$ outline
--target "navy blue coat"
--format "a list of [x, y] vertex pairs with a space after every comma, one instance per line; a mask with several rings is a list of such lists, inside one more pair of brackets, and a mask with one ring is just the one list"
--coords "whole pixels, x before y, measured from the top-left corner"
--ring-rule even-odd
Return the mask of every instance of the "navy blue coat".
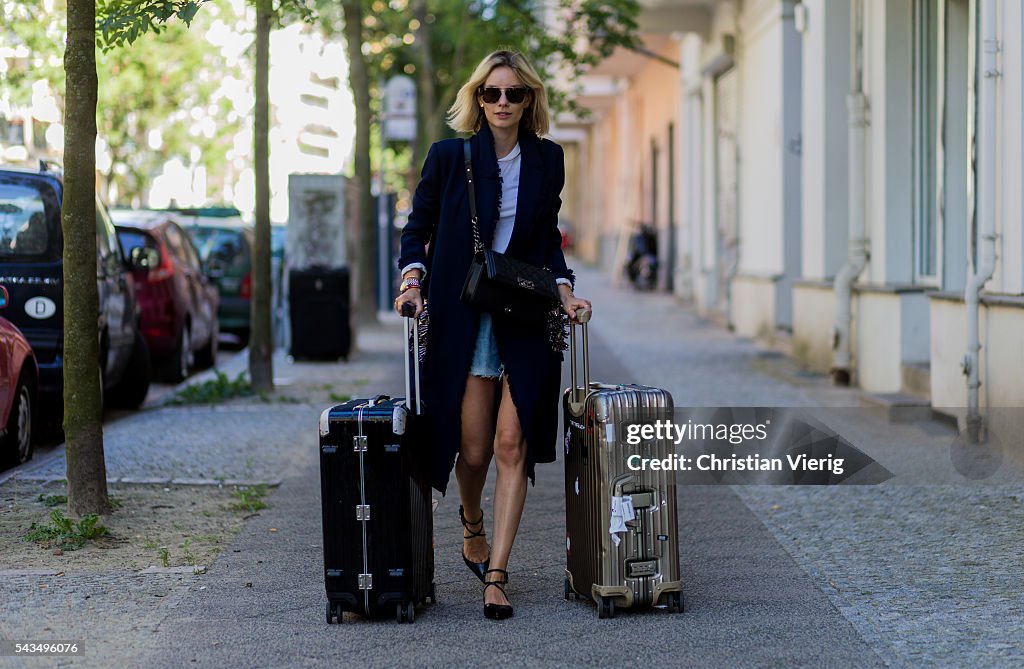
[[[479, 324], [479, 313], [459, 300], [473, 254], [473, 243], [462, 139], [447, 139], [433, 144], [426, 157], [408, 221], [401, 236], [400, 268], [419, 261], [427, 267], [425, 286], [430, 318], [422, 380], [432, 451], [432, 486], [444, 494], [459, 449], [461, 430], [461, 406]], [[531, 328], [495, 319], [494, 332], [527, 446], [527, 472], [533, 481], [535, 464], [555, 461], [559, 405], [561, 353], [553, 351], [546, 328]], [[551, 269], [555, 276], [572, 280], [572, 273], [566, 266], [556, 222], [564, 179], [564, 158], [561, 146], [521, 130], [518, 139], [522, 155], [516, 217], [506, 255]], [[482, 240], [489, 248], [497, 222], [500, 179], [493, 136], [487, 123], [470, 139], [477, 206]]]

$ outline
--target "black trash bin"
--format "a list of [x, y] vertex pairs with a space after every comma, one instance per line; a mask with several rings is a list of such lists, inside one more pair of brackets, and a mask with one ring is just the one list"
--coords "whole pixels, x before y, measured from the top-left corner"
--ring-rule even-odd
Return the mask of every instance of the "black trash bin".
[[291, 333], [291, 343], [290, 354], [297, 359], [335, 360], [348, 357], [351, 346], [350, 305], [350, 274], [348, 268], [311, 267], [303, 269], [290, 269], [289, 274], [289, 306]]

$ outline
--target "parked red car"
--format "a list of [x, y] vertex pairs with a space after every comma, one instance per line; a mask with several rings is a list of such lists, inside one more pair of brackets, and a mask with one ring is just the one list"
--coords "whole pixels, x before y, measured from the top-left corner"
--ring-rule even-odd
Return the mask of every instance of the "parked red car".
[[[32, 455], [32, 410], [38, 383], [38, 370], [32, 349], [20, 330], [4, 318], [0, 318], [0, 422], [0, 468], [12, 466], [28, 461]], [[8, 301], [5, 290], [0, 289], [0, 308], [5, 307]]]
[[219, 302], [217, 288], [203, 273], [198, 254], [188, 234], [183, 231], [171, 213], [150, 211], [123, 210], [111, 212], [122, 248], [137, 269], [132, 272], [140, 314], [141, 329], [149, 346], [155, 366], [167, 381], [179, 382], [185, 379], [193, 363], [200, 368], [212, 367], [216, 362], [219, 331], [217, 315]]

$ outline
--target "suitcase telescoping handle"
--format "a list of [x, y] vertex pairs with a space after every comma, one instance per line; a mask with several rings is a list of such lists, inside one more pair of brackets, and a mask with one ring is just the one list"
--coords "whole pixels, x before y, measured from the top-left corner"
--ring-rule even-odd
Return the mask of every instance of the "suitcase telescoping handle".
[[419, 321], [414, 317], [415, 311], [415, 305], [407, 302], [402, 304], [402, 314], [404, 323], [405, 341], [409, 341], [411, 328], [413, 345], [411, 350], [407, 349], [405, 357], [405, 384], [406, 406], [416, 415], [420, 415], [421, 411]]
[[[570, 319], [571, 327], [570, 337], [571, 377], [570, 408], [575, 415], [581, 414], [590, 383], [589, 352], [587, 325], [592, 315], [591, 309], [581, 308], [577, 310], [575, 319]], [[583, 382], [582, 388], [578, 383], [576, 340], [576, 333], [577, 325], [581, 328], [582, 334]]]

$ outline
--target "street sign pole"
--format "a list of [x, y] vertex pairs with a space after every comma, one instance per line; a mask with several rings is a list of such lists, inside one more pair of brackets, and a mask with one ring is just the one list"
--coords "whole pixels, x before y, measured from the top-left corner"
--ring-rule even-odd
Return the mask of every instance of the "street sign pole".
[[416, 92], [414, 79], [404, 75], [396, 75], [387, 80], [386, 84], [381, 79], [382, 101], [380, 148], [380, 183], [378, 205], [378, 302], [380, 311], [387, 311], [392, 307], [391, 298], [392, 281], [391, 266], [391, 218], [389, 209], [390, 201], [386, 191], [385, 149], [389, 141], [416, 141]]
[[388, 251], [387, 236], [389, 232], [388, 199], [386, 193], [385, 150], [387, 143], [387, 95], [382, 78], [380, 82], [380, 89], [384, 95], [380, 126], [380, 151], [379, 184], [377, 199], [378, 209], [377, 243], [378, 287], [378, 309], [382, 312], [388, 311], [390, 305], [391, 282], [390, 277], [390, 255]]

